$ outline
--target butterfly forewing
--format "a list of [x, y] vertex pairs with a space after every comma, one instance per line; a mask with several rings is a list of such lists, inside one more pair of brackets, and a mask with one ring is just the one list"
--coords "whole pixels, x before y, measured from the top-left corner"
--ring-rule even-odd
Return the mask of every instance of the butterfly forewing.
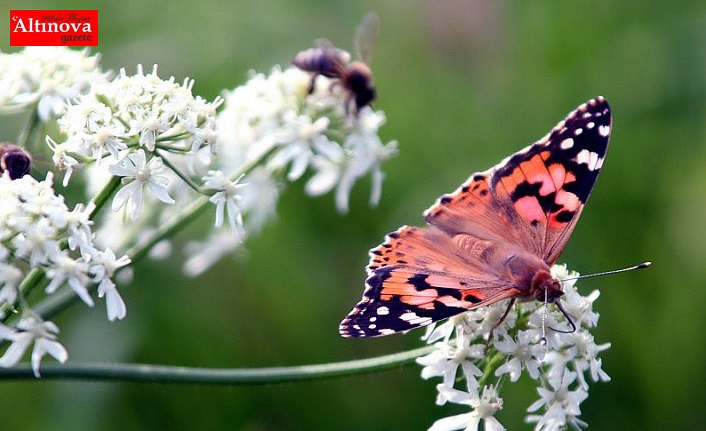
[[610, 135], [612, 119], [609, 104], [600, 96], [580, 106], [555, 127], [545, 138], [512, 156], [505, 162], [494, 169], [491, 179], [491, 189], [498, 200], [507, 202], [521, 221], [515, 225], [523, 232], [518, 235], [531, 241], [541, 237], [541, 246], [533, 251], [548, 264], [553, 264], [563, 250], [593, 188], [605, 158]]
[[369, 337], [401, 332], [431, 323], [480, 306], [528, 293], [507, 270], [507, 257], [527, 255], [547, 269], [558, 258], [575, 226], [594, 185], [606, 154], [611, 128], [610, 107], [604, 98], [598, 97], [578, 107], [542, 139], [511, 156], [489, 171], [474, 174], [453, 193], [443, 196], [423, 214], [429, 226], [424, 228], [404, 227], [388, 236], [383, 244], [372, 250], [365, 290], [362, 299], [340, 325], [340, 333], [347, 337]]
[[474, 174], [454, 193], [442, 196], [425, 214], [425, 220], [451, 234], [465, 232], [482, 238], [508, 242], [540, 257], [549, 264], [554, 262], [563, 249], [592, 190], [606, 154], [611, 124], [610, 109], [606, 99], [599, 97], [584, 104], [571, 113], [544, 138], [509, 157], [489, 171]]

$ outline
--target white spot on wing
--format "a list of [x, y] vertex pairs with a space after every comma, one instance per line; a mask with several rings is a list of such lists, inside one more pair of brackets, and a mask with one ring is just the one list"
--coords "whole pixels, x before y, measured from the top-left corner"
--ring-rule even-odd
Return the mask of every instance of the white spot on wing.
[[412, 310], [400, 315], [400, 319], [409, 323], [409, 324], [421, 326], [426, 325], [432, 322], [432, 319], [428, 317], [421, 317], [417, 315]]
[[574, 142], [572, 138], [568, 138], [566, 139], [560, 143], [560, 148], [564, 150], [566, 150], [572, 148], [574, 144]]
[[594, 170], [599, 169], [601, 168], [604, 160], [604, 158], [599, 158], [594, 168]]
[[574, 131], [574, 135], [577, 136], [579, 136], [583, 131], [583, 129], [582, 128], [578, 128]]
[[376, 321], [377, 319], [377, 317], [371, 317], [369, 320], [371, 323]]
[[602, 125], [598, 127], [598, 131], [601, 136], [606, 137], [609, 135], [610, 131], [610, 126], [604, 125]]
[[381, 329], [378, 331], [380, 334], [381, 335], [390, 335], [395, 333], [395, 331], [391, 329], [387, 328], [383, 329]]
[[587, 127], [588, 129], [592, 129], [595, 125], [595, 123], [593, 122], [589, 122], [588, 124], [587, 122]]
[[585, 149], [583, 149], [577, 154], [575, 159], [576, 163], [581, 164], [586, 164], [589, 170], [593, 171], [594, 170], [600, 168], [599, 162], [602, 165], [602, 160], [600, 159], [598, 154]]
[[375, 324], [371, 324], [367, 327], [370, 329], [375, 329], [376, 327], [376, 325]]
[[379, 306], [376, 311], [378, 315], [388, 315], [389, 313], [389, 308], [385, 306]]

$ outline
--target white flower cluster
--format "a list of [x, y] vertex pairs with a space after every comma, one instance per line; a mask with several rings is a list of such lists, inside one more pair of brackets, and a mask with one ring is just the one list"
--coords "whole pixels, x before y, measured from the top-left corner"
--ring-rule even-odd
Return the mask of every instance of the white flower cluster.
[[224, 108], [218, 117], [220, 151], [229, 156], [222, 158], [223, 168], [234, 168], [269, 155], [265, 165], [272, 172], [286, 171], [286, 178], [290, 181], [299, 180], [309, 168], [314, 172], [305, 185], [308, 195], [319, 196], [336, 188], [336, 206], [341, 213], [347, 211], [350, 191], [356, 181], [370, 172], [373, 178], [371, 205], [379, 202], [382, 179], [381, 163], [396, 154], [397, 142], [383, 144], [377, 132], [386, 119], [383, 114], [367, 107], [354, 116], [346, 112], [347, 93], [336, 80], [318, 76], [310, 95], [311, 74], [293, 67], [282, 70], [276, 66], [269, 75], [254, 74], [247, 83], [226, 94]]
[[[276, 66], [269, 75], [254, 73], [246, 83], [225, 94], [225, 103], [217, 118], [218, 132], [217, 157], [211, 169], [204, 178], [206, 188], [216, 191], [211, 200], [217, 207], [216, 226], [221, 225], [225, 208], [231, 226], [241, 240], [250, 232], [258, 230], [274, 214], [282, 180], [297, 181], [310, 171], [305, 187], [306, 193], [312, 196], [322, 195], [334, 189], [336, 206], [341, 213], [348, 210], [350, 192], [356, 181], [369, 173], [372, 177], [371, 205], [377, 204], [380, 198], [383, 178], [381, 164], [397, 153], [397, 142], [382, 143], [377, 131], [385, 121], [384, 113], [366, 107], [355, 115], [347, 113], [348, 96], [338, 81], [321, 76], [317, 77], [312, 88], [312, 77], [310, 73], [291, 67], [284, 70]], [[201, 273], [240, 244], [239, 240], [215, 233], [211, 237], [201, 243], [192, 243], [185, 269], [186, 274], [195, 275]], [[240, 181], [232, 174], [246, 171], [245, 167], [258, 165]]]
[[167, 190], [170, 180], [165, 174], [167, 170], [158, 154], [169, 153], [183, 155], [192, 160], [201, 152], [211, 153], [216, 150], [211, 146], [215, 143], [215, 111], [222, 102], [220, 98], [210, 102], [192, 94], [193, 80], [186, 79], [182, 84], [176, 83], [173, 77], [165, 81], [159, 77], [156, 66], [146, 75], [140, 66], [136, 75], [128, 75], [124, 69], [112, 81], [94, 84], [88, 93], [76, 99], [58, 121], [62, 133], [67, 139], [60, 143], [47, 136], [47, 142], [53, 151], [53, 161], [66, 170], [65, 185], [68, 181], [74, 168], [88, 162], [98, 162], [102, 165], [108, 165], [108, 171], [114, 175], [122, 177], [125, 186], [116, 196], [113, 202], [113, 209], [117, 211], [125, 205], [134, 221], [141, 213], [143, 198], [142, 191], [146, 186], [156, 198], [165, 203], [174, 203]]
[[[30, 147], [42, 123], [56, 121], [58, 133], [42, 138], [48, 146], [54, 164], [65, 171], [63, 184], [67, 187], [74, 171], [82, 174], [89, 195], [96, 204], [88, 208], [80, 205], [69, 212], [62, 197], [54, 193], [51, 175], [39, 182], [28, 176], [13, 181], [6, 175], [0, 178], [0, 322], [0, 347], [9, 345], [0, 359], [0, 366], [14, 366], [33, 343], [31, 365], [37, 375], [41, 358], [47, 353], [63, 363], [68, 354], [57, 340], [58, 326], [41, 318], [26, 297], [35, 286], [45, 286], [45, 293], [52, 294], [65, 284], [87, 304], [93, 306], [92, 287], [100, 298], [105, 298], [109, 321], [125, 318], [126, 308], [113, 280], [129, 275], [129, 270], [116, 272], [131, 262], [128, 256], [117, 258], [112, 250], [129, 250], [135, 257], [163, 255], [171, 250], [166, 225], [180, 228], [209, 201], [215, 205], [215, 228], [228, 224], [235, 235], [214, 231], [201, 243], [194, 243], [185, 266], [186, 274], [196, 275], [239, 246], [247, 235], [260, 229], [275, 213], [277, 200], [284, 184], [306, 177], [306, 193], [314, 197], [335, 190], [337, 210], [347, 211], [352, 185], [367, 174], [372, 176], [371, 204], [379, 202], [383, 178], [381, 164], [396, 153], [396, 142], [383, 143], [377, 133], [386, 117], [368, 107], [353, 114], [347, 111], [351, 96], [337, 80], [318, 76], [312, 89], [312, 74], [295, 68], [275, 68], [269, 75], [253, 74], [246, 84], [210, 102], [192, 93], [194, 81], [187, 78], [182, 83], [158, 77], [157, 66], [147, 73], [139, 66], [135, 74], [102, 72], [98, 55], [62, 48], [28, 48], [16, 54], [0, 54], [0, 113], [26, 110], [32, 114], [19, 145]], [[93, 226], [93, 213], [109, 202], [113, 211], [101, 214], [101, 219]], [[22, 312], [16, 319], [8, 310]]]
[[87, 92], [91, 86], [106, 80], [106, 74], [99, 69], [99, 55], [90, 56], [87, 50], [78, 51], [63, 47], [28, 47], [17, 53], [0, 53], [0, 112], [16, 112], [36, 104], [37, 114], [43, 122], [64, 113], [67, 102]]
[[[88, 289], [89, 284], [97, 284], [101, 296], [106, 296], [109, 320], [122, 319], [126, 314], [125, 306], [112, 279], [117, 269], [130, 263], [127, 257], [117, 258], [110, 249], [100, 250], [94, 244], [94, 236], [89, 218], [90, 209], [79, 205], [73, 210], [68, 209], [62, 197], [55, 194], [52, 183], [53, 178], [50, 172], [44, 181], [37, 181], [28, 175], [12, 181], [7, 174], [0, 176], [0, 317], [4, 318], [7, 310], [14, 308], [18, 301], [26, 303], [24, 296], [28, 293], [21, 290], [21, 281], [35, 268], [42, 269], [48, 281], [45, 291], [50, 295], [66, 283], [84, 303], [92, 307], [94, 303]], [[0, 360], [0, 366], [11, 366], [17, 363], [29, 344], [29, 340], [54, 340], [58, 329], [53, 323], [43, 321], [24, 306], [25, 315], [14, 330], [2, 326], [0, 337], [13, 342]], [[65, 357], [52, 342], [43, 347], [36, 343], [34, 351], [49, 352], [58, 359]], [[39, 362], [34, 353], [32, 362], [36, 372]], [[35, 353], [41, 358], [43, 353]]]
[[[535, 430], [548, 431], [587, 427], [586, 423], [580, 420], [580, 405], [588, 396], [587, 375], [593, 381], [610, 381], [609, 377], [603, 370], [598, 354], [610, 347], [610, 343], [597, 345], [589, 330], [597, 325], [598, 314], [592, 311], [592, 303], [600, 296], [597, 290], [586, 296], [581, 296], [574, 287], [575, 279], [562, 282], [564, 294], [561, 298], [562, 304], [578, 329], [573, 332], [564, 317], [549, 313], [540, 301], [517, 303], [500, 326], [493, 331], [492, 338], [488, 343], [489, 334], [507, 308], [506, 301], [459, 315], [427, 331], [424, 339], [437, 349], [416, 361], [423, 366], [422, 378], [442, 377], [442, 383], [438, 384], [437, 404], [441, 405], [447, 402], [472, 406], [470, 412], [441, 419], [435, 422], [430, 429], [435, 431], [465, 429], [476, 430], [482, 419], [486, 430], [501, 430], [505, 429], [493, 415], [503, 407], [498, 388], [506, 377], [513, 383], [525, 372], [533, 380], [537, 381], [540, 399], [529, 406], [528, 412], [536, 412], [543, 408], [542, 414], [527, 415], [526, 422], [535, 423]], [[552, 267], [552, 275], [560, 280], [577, 277], [577, 273], [567, 271], [565, 264]], [[461, 381], [464, 387], [457, 389]]]

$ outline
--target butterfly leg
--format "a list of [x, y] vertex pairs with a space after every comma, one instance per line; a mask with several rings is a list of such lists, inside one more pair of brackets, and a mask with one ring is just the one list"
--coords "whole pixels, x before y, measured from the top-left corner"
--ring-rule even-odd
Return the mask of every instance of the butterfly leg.
[[507, 308], [500, 319], [493, 327], [490, 331], [486, 345], [485, 351], [487, 353], [490, 343], [493, 338], [493, 334], [496, 329], [503, 323], [508, 316], [510, 312], [516, 301], [516, 298], [512, 298], [509, 302]]
[[556, 332], [561, 333], [571, 333], [576, 332], [577, 328], [577, 327], [573, 319], [563, 307], [560, 300], [556, 299], [555, 303], [557, 307], [567, 320], [567, 321], [571, 327], [571, 330], [565, 331], [567, 330], [560, 330], [550, 327], [549, 328]]

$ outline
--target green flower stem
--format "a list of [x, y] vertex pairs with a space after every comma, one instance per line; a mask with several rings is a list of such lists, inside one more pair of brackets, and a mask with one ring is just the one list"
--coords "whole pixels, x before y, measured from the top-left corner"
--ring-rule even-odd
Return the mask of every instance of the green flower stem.
[[39, 115], [37, 111], [36, 106], [34, 106], [34, 109], [32, 109], [26, 128], [22, 131], [18, 139], [18, 145], [24, 148], [29, 150], [30, 140], [36, 129], [37, 125], [39, 125], [40, 121]]
[[[507, 355], [501, 352], [495, 351], [493, 348], [494, 354], [487, 352], [485, 359], [486, 363], [484, 372], [479, 381], [479, 387], [482, 389], [494, 375], [497, 369], [506, 362]], [[526, 328], [529, 323], [530, 312], [522, 315], [518, 316], [514, 329], [518, 330], [518, 328]], [[515, 331], [511, 331], [511, 336], [515, 337], [517, 335]]]
[[108, 182], [98, 194], [93, 198], [91, 202], [94, 207], [89, 215], [89, 219], [93, 220], [98, 212], [104, 207], [107, 202], [113, 195], [117, 190], [121, 183], [121, 177], [116, 176], [112, 176]]
[[[133, 263], [143, 258], [156, 244], [178, 232], [196, 218], [207, 209], [210, 203], [207, 196], [202, 196], [194, 201], [177, 217], [162, 225], [153, 233], [151, 237], [127, 250], [126, 254], [132, 259]], [[261, 161], [266, 159], [272, 152], [272, 150], [249, 162], [244, 165], [237, 171], [231, 174], [229, 179], [233, 181], [244, 175], [250, 173]]]
[[200, 194], [208, 194], [196, 184], [186, 175], [160, 152], [156, 151], [154, 152], [162, 159], [163, 163], [181, 179], [191, 188], [196, 192]]
[[485, 367], [484, 372], [482, 376], [479, 380], [479, 387], [482, 389], [494, 375], [496, 370], [505, 362], [505, 355], [500, 352], [496, 352], [496, 354], [491, 357], [487, 357], [487, 363]]
[[163, 240], [172, 236], [181, 230], [205, 211], [209, 208], [209, 203], [208, 197], [200, 197], [191, 203], [185, 210], [181, 212], [179, 217], [174, 218], [163, 224], [147, 239], [128, 249], [125, 254], [129, 256], [134, 263], [145, 257], [154, 246]]
[[31, 380], [62, 379], [91, 380], [103, 382], [110, 381], [128, 381], [146, 383], [175, 383], [237, 385], [248, 386], [314, 380], [361, 374], [391, 369], [412, 364], [415, 359], [432, 351], [435, 346], [427, 346], [412, 350], [373, 358], [334, 363], [285, 367], [233, 369], [218, 369], [132, 364], [120, 364], [70, 363], [65, 365], [53, 364], [42, 365], [41, 370], [42, 379], [35, 378], [30, 367], [26, 366], [0, 369], [0, 380]]
[[[153, 247], [161, 241], [173, 235], [178, 232], [194, 220], [208, 208], [210, 202], [207, 197], [200, 197], [194, 201], [177, 217], [162, 225], [148, 238], [132, 247], [125, 252], [131, 259], [133, 264], [146, 256]], [[34, 309], [37, 313], [47, 320], [72, 305], [78, 298], [72, 290], [68, 289], [63, 289], [46, 298], [38, 304]], [[273, 151], [271, 150], [260, 157], [251, 161], [243, 166], [231, 175], [229, 179], [234, 180], [252, 171], [261, 161], [266, 159]]]

